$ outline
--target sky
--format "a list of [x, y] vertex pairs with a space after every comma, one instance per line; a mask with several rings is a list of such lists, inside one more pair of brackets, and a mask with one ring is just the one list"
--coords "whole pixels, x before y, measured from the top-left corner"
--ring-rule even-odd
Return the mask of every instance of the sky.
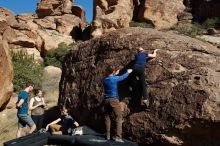
[[[0, 0], [0, 6], [10, 10], [16, 14], [29, 13], [35, 13], [36, 8], [36, 4], [41, 0]], [[86, 11], [86, 18], [88, 22], [91, 22], [92, 18], [93, 8], [93, 0], [74, 0], [74, 5], [79, 5], [83, 7]]]

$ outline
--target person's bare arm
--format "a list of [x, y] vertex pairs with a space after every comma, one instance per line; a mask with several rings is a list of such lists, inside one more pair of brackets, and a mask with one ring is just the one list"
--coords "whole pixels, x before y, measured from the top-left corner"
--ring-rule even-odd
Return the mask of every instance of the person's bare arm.
[[153, 53], [152, 54], [148, 54], [148, 57], [151, 58], [155, 58], [157, 54], [158, 49], [155, 49]]
[[16, 108], [20, 108], [23, 104], [24, 103], [24, 99], [20, 99], [18, 103], [16, 104]]
[[113, 74], [118, 75], [120, 71], [120, 70], [118, 70]]
[[75, 121], [74, 122], [73, 124], [77, 127], [79, 126], [79, 123]]
[[49, 126], [57, 123], [61, 121], [61, 118], [59, 118], [55, 120], [48, 124], [47, 123], [46, 130], [48, 130]]
[[29, 105], [29, 109], [32, 110], [38, 107], [39, 106], [43, 105], [43, 103], [42, 102], [34, 106], [33, 107], [34, 99], [35, 98], [31, 98]]
[[59, 118], [55, 120], [48, 124], [49, 125], [55, 124], [61, 121], [61, 118]]

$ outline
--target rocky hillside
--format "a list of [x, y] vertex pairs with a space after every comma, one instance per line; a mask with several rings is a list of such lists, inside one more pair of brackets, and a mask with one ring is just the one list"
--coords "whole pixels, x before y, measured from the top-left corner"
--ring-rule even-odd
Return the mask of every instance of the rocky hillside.
[[91, 37], [96, 37], [101, 35], [107, 32], [121, 28], [128, 27], [131, 20], [133, 20], [141, 22], [146, 22], [150, 23], [157, 29], [168, 29], [175, 25], [178, 21], [177, 16], [183, 12], [185, 8], [184, 3], [183, 5], [183, 0], [127, 0], [119, 0], [115, 1], [109, 0], [94, 0], [94, 4], [93, 6], [94, 12]]
[[160, 49], [157, 59], [149, 61], [145, 69], [149, 85], [150, 107], [150, 111], [145, 111], [140, 105], [140, 92], [139, 81], [131, 77], [120, 83], [119, 89], [121, 100], [129, 103], [126, 108], [123, 126], [123, 136], [141, 144], [166, 144], [194, 146], [196, 145], [205, 146], [210, 146], [219, 145], [220, 136], [216, 133], [219, 130], [220, 118], [219, 114], [220, 110], [219, 104], [220, 90], [220, 50], [213, 46], [198, 40], [188, 37], [174, 34], [170, 32], [160, 32], [152, 29], [130, 28], [125, 29], [121, 29], [83, 43], [70, 51], [65, 57], [60, 85], [60, 90], [59, 105], [62, 106], [66, 105], [71, 107], [77, 119], [81, 123], [89, 125], [96, 129], [103, 129], [103, 124], [100, 106], [103, 95], [102, 79], [107, 65], [111, 65], [115, 67], [123, 66], [122, 74], [127, 68], [131, 68], [134, 60], [135, 48], [141, 46], [147, 49], [150, 53], [155, 49]]
[[74, 6], [72, 0], [68, 0], [64, 1], [58, 0], [49, 1], [45, 0], [41, 0], [36, 7], [36, 14], [21, 14], [17, 15], [10, 11], [1, 7], [0, 8], [0, 44], [1, 48], [0, 67], [1, 71], [5, 71], [0, 74], [0, 83], [2, 87], [0, 91], [0, 109], [4, 109], [5, 106], [9, 100], [12, 92], [12, 82], [13, 74], [11, 60], [10, 56], [10, 52], [16, 52], [20, 50], [26, 50], [29, 55], [34, 54], [34, 58], [38, 61], [42, 61], [41, 55], [48, 50], [55, 48], [57, 48], [59, 43], [64, 42], [68, 44], [75, 42], [81, 34], [77, 34], [86, 28], [86, 24], [85, 15], [85, 10], [79, 6]]
[[40, 53], [35, 52], [40, 52], [48, 50], [57, 47], [59, 43], [64, 42], [68, 44], [74, 42], [75, 36], [72, 35], [76, 29], [84, 29], [86, 24], [85, 13], [83, 9], [79, 7], [73, 5], [72, 1], [65, 1], [66, 3], [61, 2], [60, 0], [56, 0], [48, 2], [49, 1], [42, 0], [38, 5], [36, 11], [38, 15], [32, 14], [24, 14], [16, 15], [8, 10], [2, 8], [0, 9], [1, 13], [1, 17], [0, 21], [1, 25], [1, 35], [0, 33], [2, 39], [7, 41], [9, 45], [10, 49], [14, 49], [16, 50], [20, 48], [25, 48], [28, 52], [33, 53], [39, 57], [40, 57]]

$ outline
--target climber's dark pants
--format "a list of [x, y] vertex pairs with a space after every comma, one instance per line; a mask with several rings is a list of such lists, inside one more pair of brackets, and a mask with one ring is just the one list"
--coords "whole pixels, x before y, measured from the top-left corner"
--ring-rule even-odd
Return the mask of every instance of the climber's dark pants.
[[136, 75], [139, 79], [141, 84], [142, 92], [143, 101], [144, 99], [145, 101], [148, 97], [147, 92], [147, 88], [145, 80], [145, 72], [144, 68], [134, 67], [133, 69], [133, 73], [135, 77]]

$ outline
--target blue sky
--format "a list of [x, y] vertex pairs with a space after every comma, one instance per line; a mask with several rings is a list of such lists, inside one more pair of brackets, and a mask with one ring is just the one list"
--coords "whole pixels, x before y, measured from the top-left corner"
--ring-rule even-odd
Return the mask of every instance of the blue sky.
[[[36, 4], [41, 0], [0, 0], [0, 6], [8, 9], [17, 14], [26, 13], [35, 13], [36, 8]], [[86, 11], [86, 18], [88, 22], [91, 22], [92, 18], [93, 8], [93, 0], [74, 0], [74, 5], [81, 5]]]

